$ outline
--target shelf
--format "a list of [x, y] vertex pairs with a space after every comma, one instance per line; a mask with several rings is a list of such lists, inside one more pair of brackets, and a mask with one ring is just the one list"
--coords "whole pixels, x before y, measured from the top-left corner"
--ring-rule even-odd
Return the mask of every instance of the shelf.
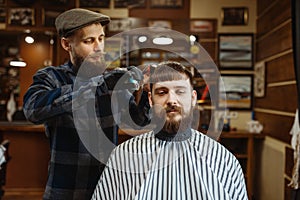
[[235, 155], [239, 162], [242, 168], [244, 175], [247, 188], [248, 195], [249, 199], [253, 194], [253, 184], [255, 171], [254, 162], [254, 144], [255, 140], [264, 138], [263, 134], [250, 133], [246, 131], [238, 131], [234, 132], [222, 132], [221, 136], [220, 137], [219, 142]]
[[247, 159], [248, 157], [248, 155], [246, 154], [235, 154], [235, 156], [239, 159]]

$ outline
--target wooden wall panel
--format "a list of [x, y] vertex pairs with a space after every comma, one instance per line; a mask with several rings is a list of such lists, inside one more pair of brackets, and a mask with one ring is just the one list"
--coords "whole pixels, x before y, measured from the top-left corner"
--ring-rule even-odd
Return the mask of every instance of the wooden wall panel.
[[200, 40], [200, 43], [202, 46], [204, 48], [214, 61], [218, 60], [217, 59], [216, 52], [216, 46], [217, 46], [216, 42], [201, 42]]
[[267, 88], [264, 98], [256, 98], [255, 101], [255, 107], [274, 110], [289, 112], [295, 113], [297, 106], [297, 98], [294, 98], [297, 96], [297, 92], [296, 85], [294, 84], [292, 85], [287, 85]]
[[277, 30], [267, 35], [269, 36], [259, 39], [258, 39], [256, 55], [257, 60], [261, 60], [268, 57], [272, 56], [276, 54], [292, 48], [292, 39], [291, 26], [291, 22], [289, 22]]
[[4, 138], [10, 141], [9, 153], [11, 156], [11, 160], [8, 162], [7, 167], [6, 188], [17, 189], [21, 189], [25, 188], [32, 189], [34, 188], [41, 189], [45, 188], [46, 183], [47, 179], [47, 173], [49, 158], [50, 160], [49, 142], [45, 135], [42, 131], [33, 131], [29, 132], [21, 131], [1, 131], [1, 135], [2, 133]]
[[279, 25], [289, 19], [291, 16], [290, 1], [278, 1], [278, 3], [277, 5], [272, 7], [268, 10], [261, 16], [259, 16], [260, 18], [261, 19], [257, 21], [257, 32], [258, 36], [261, 36], [270, 31], [275, 27]]
[[[23, 106], [23, 97], [26, 92], [28, 88], [31, 84], [33, 80], [33, 76], [36, 72], [38, 70], [44, 67], [44, 61], [48, 59], [50, 59], [50, 47], [51, 47], [49, 43], [50, 37], [44, 34], [39, 34], [38, 37], [35, 35], [36, 38], [34, 43], [29, 45], [24, 41], [25, 34], [24, 36], [20, 37], [20, 56], [26, 61], [27, 65], [25, 68], [20, 68], [20, 98], [18, 103], [20, 103], [17, 105]], [[34, 58], [36, 59], [31, 59]]]
[[266, 67], [267, 74], [266, 75], [266, 79], [267, 83], [272, 83], [282, 81], [288, 81], [295, 80], [294, 64], [293, 59], [293, 55], [294, 54], [290, 53], [283, 56], [273, 60], [269, 62], [267, 62]]
[[260, 16], [270, 5], [274, 5], [274, 2], [279, 0], [258, 0], [257, 3], [257, 16]]
[[288, 187], [288, 185], [290, 181], [289, 181], [286, 177], [284, 181], [285, 183], [285, 187], [284, 196], [284, 200], [292, 200], [296, 198], [292, 198], [292, 189]]
[[257, 120], [261, 122], [263, 124], [264, 128], [264, 133], [267, 135], [282, 141], [286, 143], [290, 143], [291, 136], [289, 132], [292, 127], [294, 121], [294, 117], [292, 117], [277, 115], [266, 113], [256, 112], [255, 115]]
[[285, 166], [285, 174], [289, 177], [291, 178], [292, 176], [293, 167], [294, 159], [294, 150], [292, 148], [288, 147], [286, 147], [285, 150], [285, 157], [286, 161]]
[[129, 17], [136, 17], [152, 19], [189, 19], [190, 17], [190, 0], [184, 0], [183, 3], [183, 7], [174, 9], [158, 8], [151, 8], [150, 1], [146, 1], [147, 3], [146, 7], [144, 8], [139, 8], [129, 9]]
[[184, 34], [188, 34], [189, 32], [189, 20], [187, 19], [173, 19], [168, 21], [172, 22], [171, 23], [172, 27], [172, 29]]

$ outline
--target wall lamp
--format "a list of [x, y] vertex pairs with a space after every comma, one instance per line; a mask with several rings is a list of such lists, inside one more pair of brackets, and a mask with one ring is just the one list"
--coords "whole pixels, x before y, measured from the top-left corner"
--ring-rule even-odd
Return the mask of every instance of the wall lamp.
[[15, 58], [13, 59], [9, 62], [9, 66], [14, 67], [26, 67], [27, 63], [21, 58]]

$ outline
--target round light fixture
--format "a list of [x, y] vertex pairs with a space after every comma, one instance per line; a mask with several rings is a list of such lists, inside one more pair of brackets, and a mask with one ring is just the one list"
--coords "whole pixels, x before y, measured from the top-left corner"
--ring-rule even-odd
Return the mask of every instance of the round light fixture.
[[30, 36], [26, 36], [25, 38], [25, 42], [29, 44], [32, 44], [34, 42], [34, 38]]
[[168, 45], [173, 43], [173, 39], [169, 37], [164, 36], [161, 36], [157, 37], [153, 39], [153, 43], [159, 45]]
[[147, 41], [147, 37], [145, 36], [140, 36], [138, 39], [139, 42], [142, 43]]
[[196, 37], [194, 35], [190, 35], [189, 37], [191, 42], [195, 42], [196, 41]]

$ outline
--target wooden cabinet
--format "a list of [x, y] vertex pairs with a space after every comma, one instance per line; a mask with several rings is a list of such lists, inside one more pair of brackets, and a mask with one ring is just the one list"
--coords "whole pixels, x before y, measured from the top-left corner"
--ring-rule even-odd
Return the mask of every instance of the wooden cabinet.
[[258, 142], [264, 138], [263, 134], [250, 133], [245, 131], [236, 131], [234, 132], [222, 132], [222, 133], [219, 139], [219, 142], [223, 145], [236, 156], [240, 163], [244, 173], [247, 189], [249, 199], [253, 199], [254, 191], [253, 187], [254, 185], [254, 179], [256, 171], [255, 170], [255, 165], [256, 157], [254, 149], [255, 149], [255, 145], [258, 145]]
[[29, 123], [16, 123], [0, 122], [0, 136], [5, 140], [9, 140], [10, 142], [9, 153], [11, 158], [7, 165], [6, 177], [5, 192], [12, 192], [16, 191], [21, 192], [43, 192], [46, 184], [48, 171], [48, 163], [50, 159], [49, 142], [47, 136], [46, 138], [44, 127], [41, 125], [33, 125]]

